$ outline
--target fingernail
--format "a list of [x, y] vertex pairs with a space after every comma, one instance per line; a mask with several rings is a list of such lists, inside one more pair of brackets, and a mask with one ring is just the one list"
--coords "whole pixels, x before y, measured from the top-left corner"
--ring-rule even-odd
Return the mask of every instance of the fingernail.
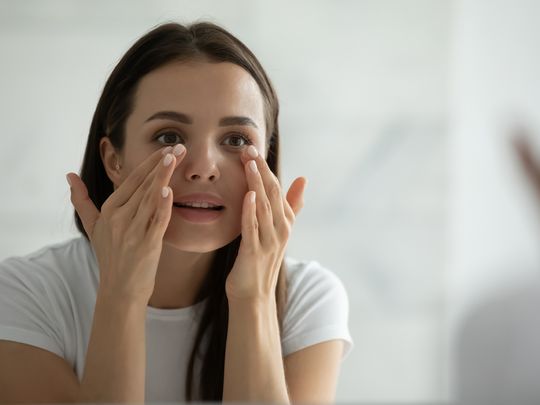
[[252, 172], [256, 173], [257, 171], [257, 166], [255, 161], [253, 160], [252, 160], [249, 162], [249, 166]]
[[166, 155], [166, 154], [171, 152], [172, 148], [172, 146], [169, 146], [165, 147], [162, 151], [162, 155]]
[[163, 161], [163, 165], [165, 166], [169, 166], [171, 163], [173, 159], [173, 155], [171, 154], [167, 154], [164, 159]]
[[184, 145], [180, 144], [178, 144], [173, 148], [173, 152], [175, 156], [180, 156], [185, 150], [185, 149]]
[[247, 150], [248, 154], [251, 158], [256, 158], [258, 155], [258, 153], [256, 149], [253, 145], [250, 145]]
[[163, 198], [167, 198], [167, 197], [169, 194], [169, 187], [162, 187], [161, 193]]
[[67, 173], [66, 175], [66, 179], [70, 187], [72, 187], [72, 184], [70, 179]]

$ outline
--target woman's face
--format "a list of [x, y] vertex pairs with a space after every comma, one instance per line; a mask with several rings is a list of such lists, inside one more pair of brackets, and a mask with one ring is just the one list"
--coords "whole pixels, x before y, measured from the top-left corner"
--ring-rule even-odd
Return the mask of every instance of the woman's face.
[[165, 146], [181, 143], [186, 147], [187, 153], [174, 172], [169, 185], [173, 191], [173, 200], [192, 193], [212, 193], [222, 198], [225, 207], [218, 218], [210, 222], [196, 223], [185, 219], [174, 206], [169, 225], [164, 237], [164, 242], [182, 251], [207, 252], [215, 250], [229, 243], [240, 235], [243, 198], [248, 190], [244, 168], [239, 156], [252, 143], [261, 154], [265, 155], [265, 127], [263, 98], [256, 82], [247, 71], [232, 63], [213, 63], [201, 61], [171, 63], [151, 72], [140, 80], [135, 96], [134, 109], [126, 123], [126, 143], [120, 159], [124, 178], [154, 151]]

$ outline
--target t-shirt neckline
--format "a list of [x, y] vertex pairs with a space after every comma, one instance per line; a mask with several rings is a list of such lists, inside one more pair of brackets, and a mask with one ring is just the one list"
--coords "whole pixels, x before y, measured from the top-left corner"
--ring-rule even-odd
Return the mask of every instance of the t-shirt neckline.
[[208, 297], [207, 297], [195, 304], [187, 307], [181, 308], [168, 309], [156, 308], [149, 305], [147, 307], [147, 317], [153, 319], [176, 320], [180, 320], [189, 318], [193, 318], [197, 311], [199, 311], [204, 305], [208, 301]]

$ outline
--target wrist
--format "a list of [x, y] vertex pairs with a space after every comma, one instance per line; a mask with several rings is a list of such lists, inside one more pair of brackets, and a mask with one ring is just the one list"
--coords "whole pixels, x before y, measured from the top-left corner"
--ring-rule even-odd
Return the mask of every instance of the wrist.
[[274, 295], [269, 296], [261, 296], [245, 298], [235, 298], [237, 297], [228, 298], [229, 311], [237, 311], [252, 312], [257, 313], [262, 311], [266, 311], [270, 310], [277, 309], [276, 300]]
[[256, 299], [242, 300], [233, 300], [229, 301], [229, 320], [233, 323], [242, 323], [253, 327], [265, 325], [264, 329], [271, 325], [272, 327], [276, 325], [278, 320], [277, 315], [277, 305], [274, 297], [268, 299], [260, 297]]
[[127, 311], [132, 312], [132, 311], [136, 312], [141, 311], [145, 312], [148, 304], [148, 300], [134, 295], [119, 294], [114, 292], [99, 288], [96, 299], [96, 310], [98, 306], [106, 308], [112, 311], [119, 310], [123, 312]]

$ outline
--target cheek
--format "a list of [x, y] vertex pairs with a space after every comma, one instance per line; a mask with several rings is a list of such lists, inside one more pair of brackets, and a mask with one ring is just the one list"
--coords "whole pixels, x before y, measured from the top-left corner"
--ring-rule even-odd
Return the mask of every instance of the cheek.
[[229, 185], [230, 195], [233, 198], [237, 205], [242, 206], [245, 195], [248, 191], [248, 185], [247, 180], [242, 163], [240, 163], [238, 170], [231, 174]]
[[121, 171], [122, 177], [122, 184], [132, 173], [144, 160], [143, 158], [143, 160], [135, 162], [129, 161], [131, 162], [126, 162], [122, 167]]
[[142, 146], [137, 149], [135, 148], [126, 148], [123, 159], [121, 164], [122, 168], [122, 173], [125, 179], [138, 167], [144, 163], [144, 161], [155, 151], [149, 150], [145, 150]]
[[247, 193], [248, 189], [248, 184], [245, 172], [244, 171], [243, 166], [241, 172], [237, 178], [238, 180], [238, 185], [237, 183], [238, 191], [239, 189], [242, 193], [242, 197]]

